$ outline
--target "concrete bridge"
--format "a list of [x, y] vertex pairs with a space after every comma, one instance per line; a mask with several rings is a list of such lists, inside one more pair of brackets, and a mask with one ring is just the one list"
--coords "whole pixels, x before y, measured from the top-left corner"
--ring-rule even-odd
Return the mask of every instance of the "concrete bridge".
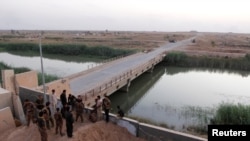
[[103, 96], [105, 94], [110, 95], [116, 91], [119, 90], [129, 91], [130, 82], [145, 72], [152, 71], [155, 65], [162, 61], [167, 52], [172, 50], [178, 47], [185, 46], [191, 43], [191, 42], [195, 37], [189, 39], [181, 41], [174, 43], [167, 43], [152, 51], [145, 53], [139, 53], [122, 58], [105, 64], [92, 69], [75, 74], [67, 77], [69, 79], [70, 87], [72, 94], [76, 96], [81, 95], [83, 99], [86, 106], [90, 107], [94, 105], [97, 95]]

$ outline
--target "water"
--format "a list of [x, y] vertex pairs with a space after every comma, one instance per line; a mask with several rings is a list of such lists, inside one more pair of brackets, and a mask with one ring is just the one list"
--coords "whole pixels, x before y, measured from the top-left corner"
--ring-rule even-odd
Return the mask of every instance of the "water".
[[[233, 103], [250, 104], [250, 86], [249, 88], [250, 81], [249, 72], [231, 71], [226, 71], [210, 69], [181, 68], [158, 65], [154, 70], [153, 73], [146, 73], [134, 80], [132, 82], [128, 93], [119, 91], [111, 95], [112, 107], [111, 112], [116, 113], [116, 106], [119, 105], [125, 112], [127, 116], [140, 118], [149, 120], [155, 123], [164, 124], [174, 129], [182, 131], [186, 127], [196, 125], [204, 125], [208, 120], [203, 117], [212, 117], [218, 105], [222, 103]], [[69, 62], [53, 59], [43, 58], [45, 74], [46, 73], [63, 77], [69, 75], [88, 69], [88, 67], [96, 65], [98, 63], [92, 62], [82, 62], [84, 63]], [[5, 63], [14, 67], [26, 67], [35, 70], [40, 71], [41, 67], [40, 62], [40, 57], [26, 57], [14, 55], [7, 53], [0, 53], [0, 60]]]
[[189, 126], [205, 126], [213, 115], [218, 105], [222, 103], [234, 103], [249, 104], [250, 102], [249, 86], [250, 82], [250, 78], [247, 72], [233, 72], [208, 69], [195, 69], [171, 67], [158, 66], [152, 74], [144, 74], [140, 77], [132, 82], [130, 89], [128, 93], [120, 92], [116, 92], [111, 98], [113, 105], [113, 112], [116, 112], [116, 106], [120, 105], [124, 110], [128, 116], [149, 120], [154, 123], [162, 124], [180, 131], [184, 130]]
[[[60, 60], [54, 59], [50, 59], [43, 57], [43, 63], [44, 73], [49, 74], [56, 75], [59, 77], [65, 77], [75, 73], [83, 71], [95, 66], [99, 64], [95, 62], [81, 62], [83, 63], [75, 62], [68, 62]], [[0, 61], [10, 66], [15, 67], [26, 67], [32, 70], [34, 70], [40, 72], [41, 72], [41, 61], [40, 57], [27, 57], [9, 54], [10, 53], [0, 53]]]

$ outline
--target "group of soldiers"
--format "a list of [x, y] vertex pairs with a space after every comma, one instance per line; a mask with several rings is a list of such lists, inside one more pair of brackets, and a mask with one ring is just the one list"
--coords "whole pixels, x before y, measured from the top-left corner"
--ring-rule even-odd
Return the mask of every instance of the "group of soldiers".
[[107, 95], [105, 94], [103, 99], [100, 99], [102, 98], [98, 95], [96, 99], [95, 100], [94, 111], [96, 112], [96, 116], [97, 116], [96, 120], [100, 120], [104, 117], [101, 116], [103, 116], [102, 112], [103, 110], [105, 114], [105, 118], [106, 122], [109, 122], [109, 113], [111, 106], [111, 102]]
[[[57, 102], [57, 98], [55, 94], [55, 90], [53, 88], [52, 93], [52, 98], [51, 102], [53, 103], [48, 102], [44, 103], [43, 95], [39, 95], [36, 101], [34, 102], [33, 102], [28, 99], [25, 100], [23, 106], [25, 113], [27, 122], [27, 126], [29, 127], [31, 122], [36, 123], [38, 127], [39, 131], [41, 135], [41, 141], [47, 141], [48, 139], [47, 130], [49, 130], [55, 126], [55, 134], [61, 133], [60, 134], [62, 137], [64, 134], [62, 131], [64, 120], [65, 118], [66, 124], [66, 129], [68, 138], [72, 137], [73, 129], [74, 118], [73, 117], [72, 111], [75, 111], [75, 118], [76, 122], [80, 117], [81, 122], [83, 122], [83, 117], [84, 105], [80, 96], [76, 98], [76, 97], [70, 94], [65, 103], [62, 102], [62, 106], [58, 106]], [[67, 92], [64, 90], [62, 94], [60, 95], [64, 95]], [[60, 101], [61, 99], [62, 96], [60, 96]]]
[[50, 102], [46, 102], [44, 105], [44, 101], [43, 98], [40, 94], [35, 102], [30, 101], [29, 99], [25, 99], [23, 107], [26, 115], [27, 125], [29, 127], [32, 120], [34, 122], [32, 123], [37, 123], [39, 131], [41, 135], [41, 141], [47, 141], [48, 136], [46, 130], [49, 130], [54, 127], [54, 120], [52, 117], [52, 113], [50, 107]]

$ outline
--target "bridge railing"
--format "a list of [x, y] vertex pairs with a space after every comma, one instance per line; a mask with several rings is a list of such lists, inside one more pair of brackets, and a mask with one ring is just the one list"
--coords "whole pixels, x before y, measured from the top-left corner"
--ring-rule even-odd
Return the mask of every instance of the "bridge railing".
[[95, 65], [91, 64], [93, 65], [88, 65], [87, 70], [82, 71], [78, 73], [76, 73], [66, 77], [66, 78], [71, 79], [77, 78], [78, 77], [89, 73], [90, 72], [97, 70], [102, 67], [106, 65], [107, 64], [120, 59], [125, 58], [128, 56], [136, 55], [138, 53], [131, 53], [131, 54], [119, 56], [112, 58], [104, 60]]
[[118, 89], [119, 86], [119, 88], [121, 87], [120, 85], [123, 80], [123, 82], [125, 81], [132, 80], [151, 68], [157, 64], [162, 61], [163, 57], [164, 56], [160, 55], [142, 64], [135, 68], [132, 68], [128, 70], [124, 71], [118, 75], [108, 79], [102, 82], [97, 82], [97, 84], [90, 90], [86, 92], [79, 93], [78, 95], [82, 95], [81, 96], [85, 102], [90, 102], [85, 106], [92, 106], [91, 103], [93, 104], [95, 100], [96, 97], [105, 93], [109, 89], [114, 89], [114, 87]]

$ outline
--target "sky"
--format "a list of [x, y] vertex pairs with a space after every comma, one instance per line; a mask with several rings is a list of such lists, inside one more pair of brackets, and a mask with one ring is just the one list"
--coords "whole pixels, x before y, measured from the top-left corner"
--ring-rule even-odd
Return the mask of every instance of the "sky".
[[193, 30], [201, 32], [225, 32], [246, 33], [250, 33], [250, 0], [0, 0], [0, 30], [8, 30], [12, 29], [17, 30], [96, 30], [141, 31], [164, 31], [168, 32], [177, 31], [189, 31]]

